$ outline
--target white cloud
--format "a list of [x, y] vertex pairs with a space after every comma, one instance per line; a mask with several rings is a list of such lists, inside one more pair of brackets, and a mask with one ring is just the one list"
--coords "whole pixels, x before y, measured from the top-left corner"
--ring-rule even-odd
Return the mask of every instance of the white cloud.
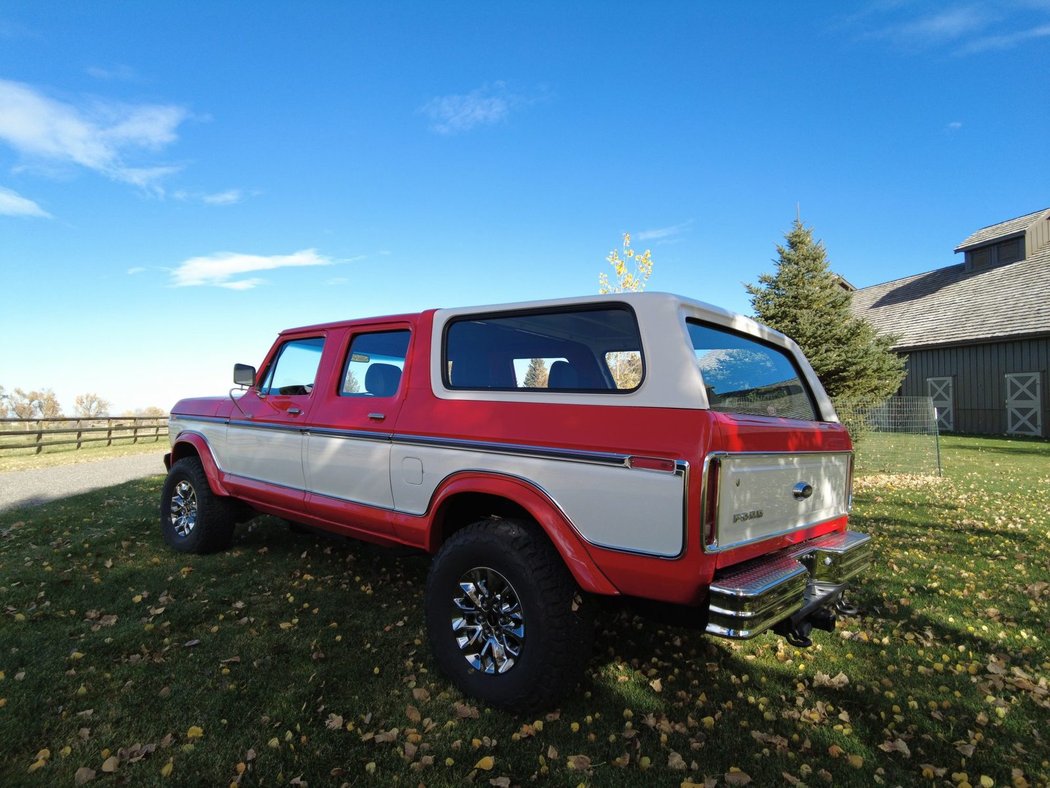
[[39, 206], [36, 202], [23, 196], [12, 190], [0, 186], [0, 215], [25, 217], [52, 218], [50, 214]]
[[72, 164], [94, 171], [112, 179], [160, 192], [159, 180], [180, 168], [163, 165], [137, 165], [129, 163], [128, 158], [138, 150], [157, 151], [176, 141], [178, 126], [190, 115], [185, 108], [173, 105], [133, 105], [93, 102], [78, 106], [50, 98], [27, 84], [0, 79], [0, 139], [27, 159], [47, 164]]
[[141, 266], [137, 266], [128, 269], [126, 273], [129, 275], [136, 275], [145, 272], [147, 269]]
[[239, 278], [246, 274], [289, 267], [324, 266], [335, 264], [332, 259], [319, 254], [312, 248], [285, 255], [263, 256], [229, 252], [223, 252], [188, 259], [172, 271], [172, 285], [177, 287], [192, 286], [213, 286], [236, 290], [248, 290], [266, 282], [258, 277]]
[[984, 28], [988, 20], [987, 16], [974, 6], [965, 6], [947, 10], [901, 25], [892, 31], [896, 37], [910, 43], [938, 42], [957, 39], [968, 34]]
[[238, 189], [231, 189], [222, 192], [202, 195], [201, 199], [205, 204], [212, 205], [229, 205], [241, 202], [244, 196], [242, 191]]
[[139, 76], [135, 70], [129, 66], [125, 65], [116, 65], [111, 67], [106, 67], [94, 66], [86, 68], [86, 73], [90, 76], [99, 80], [133, 82], [139, 81]]
[[951, 132], [955, 132], [959, 130], [963, 127], [963, 123], [958, 121], [954, 121], [947, 124], [947, 129]]
[[1035, 39], [1050, 37], [1050, 24], [1045, 24], [1021, 31], [999, 35], [986, 36], [978, 39], [964, 46], [961, 51], [962, 54], [972, 54], [994, 50], [1000, 50], [1009, 49], [1023, 42]]
[[894, 2], [876, 3], [854, 18], [855, 23], [866, 25], [873, 14], [898, 17], [867, 34], [874, 37], [893, 41], [902, 46], [917, 49], [940, 47], [953, 47], [956, 54], [965, 55], [1012, 48], [1028, 41], [1050, 37], [1050, 21], [1046, 17], [1050, 4], [1044, 0], [1015, 0], [1006, 3], [983, 0], [973, 0], [940, 11], [912, 16], [911, 12], [917, 4]]
[[466, 94], [454, 94], [432, 98], [421, 107], [419, 111], [430, 119], [430, 128], [441, 134], [449, 135], [468, 131], [479, 126], [496, 124], [505, 120], [513, 108], [524, 103], [524, 99], [508, 92], [503, 81], [481, 87]]
[[685, 222], [670, 226], [645, 230], [637, 233], [633, 235], [633, 239], [640, 241], [653, 240], [665, 240], [679, 235], [686, 231], [693, 223], [693, 219]]

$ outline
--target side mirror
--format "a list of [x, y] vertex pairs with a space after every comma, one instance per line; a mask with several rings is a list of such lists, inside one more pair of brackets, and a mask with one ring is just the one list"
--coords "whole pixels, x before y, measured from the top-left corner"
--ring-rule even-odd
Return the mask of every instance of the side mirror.
[[253, 366], [242, 364], [235, 364], [234, 369], [233, 378], [235, 385], [247, 387], [251, 387], [255, 384], [256, 370]]

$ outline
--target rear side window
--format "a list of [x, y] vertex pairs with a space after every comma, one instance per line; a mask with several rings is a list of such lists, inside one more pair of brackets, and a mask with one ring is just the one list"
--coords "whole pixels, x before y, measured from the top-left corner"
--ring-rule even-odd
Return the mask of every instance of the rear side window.
[[443, 366], [446, 386], [453, 389], [624, 393], [636, 389], [644, 378], [644, 362], [636, 317], [627, 306], [600, 306], [595, 308], [545, 310], [537, 312], [519, 312], [465, 317], [454, 320], [446, 327]]
[[703, 379], [711, 409], [715, 411], [817, 421], [817, 413], [812, 396], [790, 354], [786, 350], [767, 344], [756, 338], [720, 327], [689, 320], [687, 326], [697, 362]]
[[407, 330], [358, 334], [353, 338], [344, 369], [340, 396], [369, 397], [393, 397], [399, 389], [407, 352], [410, 334]]

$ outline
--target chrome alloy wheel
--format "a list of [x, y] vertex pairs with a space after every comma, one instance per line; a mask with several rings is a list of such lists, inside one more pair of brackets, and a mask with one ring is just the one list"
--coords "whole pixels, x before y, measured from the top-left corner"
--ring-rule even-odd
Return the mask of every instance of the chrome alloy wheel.
[[458, 582], [463, 595], [452, 598], [458, 613], [453, 616], [451, 623], [456, 642], [463, 656], [475, 670], [488, 674], [503, 674], [510, 670], [520, 657], [525, 637], [525, 625], [523, 613], [517, 593], [507, 579], [497, 571], [486, 567], [477, 567], [467, 571]]
[[190, 535], [197, 522], [198, 508], [196, 493], [192, 485], [186, 479], [177, 483], [171, 497], [170, 504], [170, 516], [172, 525], [177, 536], [184, 538]]

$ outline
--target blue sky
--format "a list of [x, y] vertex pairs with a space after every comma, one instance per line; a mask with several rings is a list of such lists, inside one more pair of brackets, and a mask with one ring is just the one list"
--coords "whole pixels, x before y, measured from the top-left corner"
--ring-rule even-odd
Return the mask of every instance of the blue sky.
[[679, 293], [747, 313], [744, 285], [767, 270], [797, 211], [826, 244], [833, 268], [859, 287], [954, 263], [953, 247], [979, 227], [1050, 206], [1046, 145], [1050, 135], [1050, 0], [942, 3], [889, 0], [853, 3], [407, 3], [265, 2], [247, 3], [0, 3], [0, 386], [54, 389], [68, 413], [78, 392], [97, 392], [119, 411], [228, 390], [234, 361], [257, 364], [280, 328], [353, 316], [595, 293], [605, 257], [627, 230], [656, 262], [649, 289]]

